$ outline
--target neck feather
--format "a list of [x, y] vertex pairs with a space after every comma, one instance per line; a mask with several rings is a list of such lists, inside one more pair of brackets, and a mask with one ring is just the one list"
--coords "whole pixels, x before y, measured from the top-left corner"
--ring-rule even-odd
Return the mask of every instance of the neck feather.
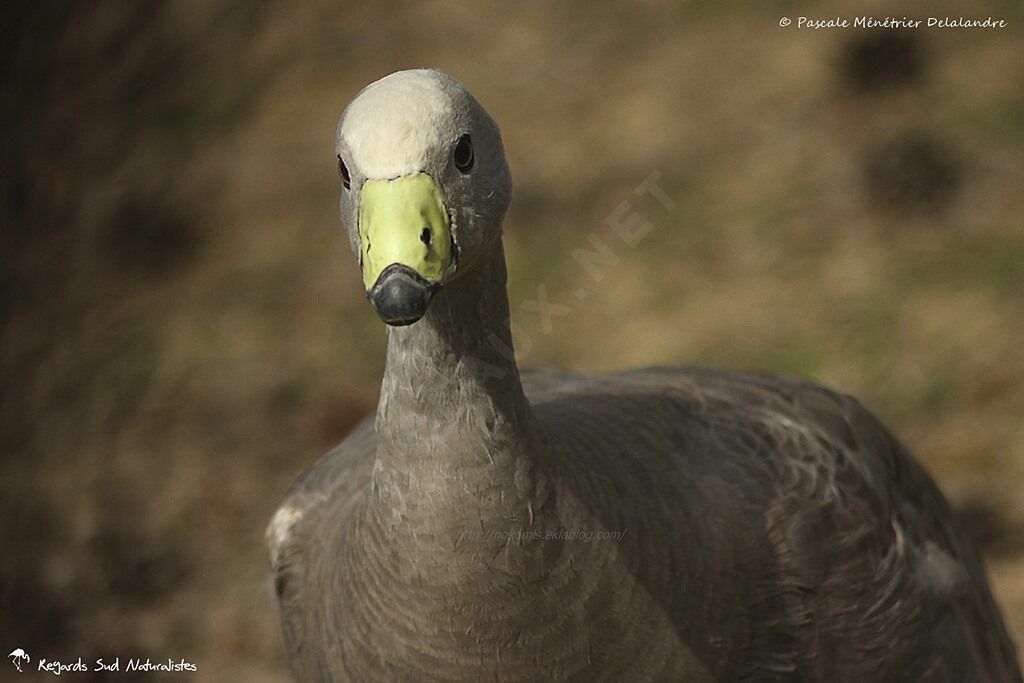
[[475, 529], [517, 518], [541, 496], [534, 459], [536, 435], [529, 405], [524, 395], [514, 357], [509, 321], [504, 254], [500, 239], [470, 270], [439, 292], [424, 318], [411, 326], [390, 329], [385, 375], [376, 420], [378, 447], [373, 499], [384, 519], [398, 516], [411, 535], [419, 538], [458, 535], [470, 525]]

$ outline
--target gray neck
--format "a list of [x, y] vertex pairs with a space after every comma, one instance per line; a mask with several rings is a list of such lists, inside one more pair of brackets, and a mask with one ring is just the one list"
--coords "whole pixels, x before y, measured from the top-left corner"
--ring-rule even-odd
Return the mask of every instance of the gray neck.
[[390, 328], [386, 367], [376, 419], [378, 444], [372, 501], [380, 521], [400, 535], [416, 539], [450, 539], [468, 530], [509, 528], [514, 519], [519, 526], [532, 512], [533, 502], [543, 497], [534, 460], [536, 435], [529, 404], [523, 393], [511, 339], [503, 246], [498, 239], [471, 269], [439, 291], [423, 319], [408, 327]]
[[[579, 576], [577, 569], [611, 564], [607, 551], [596, 561], [583, 553], [608, 548], [597, 543], [574, 548], [538, 537], [558, 525], [562, 514], [546, 457], [551, 447], [530, 411], [512, 354], [503, 248], [497, 242], [487, 254], [437, 295], [424, 319], [408, 327], [390, 329], [386, 369], [377, 416], [377, 455], [370, 488], [344, 531], [350, 535], [331, 568], [343, 597], [342, 638], [331, 634], [331, 647], [339, 647], [350, 680], [490, 679], [498, 662], [510, 680], [534, 680], [537, 671], [576, 671], [588, 662], [592, 648], [583, 640], [566, 656], [564, 629], [577, 626], [596, 584]], [[387, 678], [382, 679], [383, 652], [389, 656]], [[602, 583], [601, 595], [615, 594], [610, 585]]]

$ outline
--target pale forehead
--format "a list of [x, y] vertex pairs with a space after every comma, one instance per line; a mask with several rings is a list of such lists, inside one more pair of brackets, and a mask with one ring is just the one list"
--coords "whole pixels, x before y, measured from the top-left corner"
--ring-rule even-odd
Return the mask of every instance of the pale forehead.
[[351, 160], [367, 178], [392, 177], [420, 171], [431, 153], [450, 144], [457, 133], [457, 123], [463, 116], [459, 110], [465, 103], [462, 88], [452, 80], [432, 71], [410, 71], [393, 74], [366, 87], [347, 108], [339, 125], [339, 138], [352, 156]]

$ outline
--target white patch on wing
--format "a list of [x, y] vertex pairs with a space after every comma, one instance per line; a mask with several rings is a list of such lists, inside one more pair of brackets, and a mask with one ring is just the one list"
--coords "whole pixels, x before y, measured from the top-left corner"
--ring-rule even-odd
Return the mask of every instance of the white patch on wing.
[[288, 504], [278, 509], [271, 520], [266, 531], [266, 537], [270, 553], [272, 566], [277, 568], [280, 550], [288, 540], [293, 528], [301, 519], [305, 512], [305, 508], [299, 508]]
[[960, 593], [965, 587], [969, 579], [965, 568], [950, 555], [932, 541], [927, 541], [921, 550], [919, 569], [919, 577], [928, 588], [937, 595], [947, 599]]

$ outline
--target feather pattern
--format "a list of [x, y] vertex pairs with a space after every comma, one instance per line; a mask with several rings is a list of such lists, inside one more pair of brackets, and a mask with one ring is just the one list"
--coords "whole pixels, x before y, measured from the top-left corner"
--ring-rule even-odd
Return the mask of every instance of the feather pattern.
[[935, 484], [895, 438], [854, 399], [796, 378], [733, 373], [697, 367], [650, 368], [608, 375], [518, 371], [513, 355], [501, 237], [480, 241], [473, 266], [443, 288], [418, 324], [389, 330], [387, 363], [377, 413], [298, 478], [275, 515], [267, 534], [290, 666], [298, 681], [624, 681], [635, 682], [906, 681], [1022, 683], [1015, 653], [980, 566]]

